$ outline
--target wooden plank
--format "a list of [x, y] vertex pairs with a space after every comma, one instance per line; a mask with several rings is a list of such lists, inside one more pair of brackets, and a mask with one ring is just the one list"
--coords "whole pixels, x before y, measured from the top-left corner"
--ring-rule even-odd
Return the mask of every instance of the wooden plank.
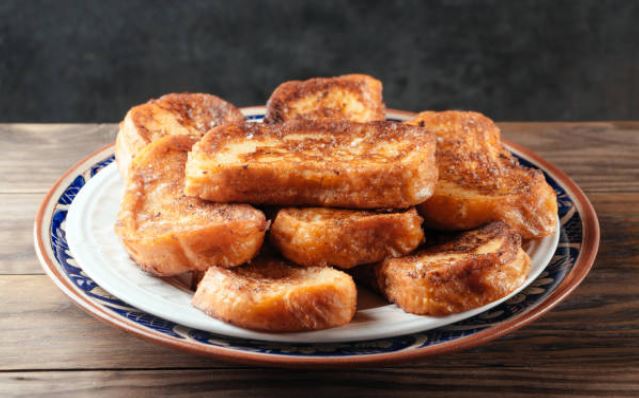
[[579, 184], [586, 193], [639, 192], [639, 157], [637, 153], [639, 146], [639, 122], [556, 123], [500, 123], [504, 137], [533, 150], [547, 160], [558, 166]]
[[[0, 351], [0, 370], [89, 369], [214, 367], [229, 365], [220, 362], [183, 354], [147, 343], [97, 321], [76, 307], [43, 275], [0, 275], [0, 325], [3, 335]], [[529, 366], [560, 367], [581, 362], [586, 367], [615, 367], [622, 363], [639, 363], [639, 320], [634, 314], [639, 314], [639, 278], [626, 271], [627, 265], [614, 264], [598, 268], [570, 298], [540, 320], [508, 337], [467, 352], [448, 355], [403, 366], [455, 367], [474, 366], [493, 366], [512, 367]]]
[[317, 397], [353, 395], [371, 397], [412, 397], [433, 394], [443, 397], [479, 397], [500, 395], [510, 397], [564, 397], [568, 396], [591, 397], [613, 396], [618, 397], [636, 397], [639, 392], [639, 368], [613, 369], [571, 367], [559, 372], [555, 370], [537, 367], [513, 369], [489, 368], [448, 368], [427, 367], [420, 369], [375, 369], [340, 371], [312, 371], [267, 369], [187, 370], [48, 372], [20, 372], [0, 374], [0, 396], [31, 396], [38, 395], [71, 397], [78, 396], [105, 397], [134, 395], [138, 397], [168, 396], [191, 397], [214, 393], [216, 397], [260, 397], [276, 395], [282, 397], [319, 396]]
[[0, 371], [15, 369], [38, 369], [131, 368], [202, 367], [216, 367], [219, 363], [206, 358], [185, 354], [144, 341], [103, 323], [90, 316], [73, 304], [49, 279], [46, 275], [0, 276], [0, 329], [2, 333], [0, 340]]
[[0, 124], [0, 148], [2, 148], [2, 157], [0, 157], [0, 193], [44, 193], [65, 170], [88, 154], [104, 145], [113, 141], [117, 127], [111, 124]]
[[33, 243], [33, 226], [35, 214], [43, 195], [39, 194], [0, 194], [0, 203], [2, 208], [0, 212], [0, 274], [20, 274], [43, 273], [35, 254]]
[[68, 166], [98, 147], [113, 140], [115, 125], [0, 125], [0, 147], [4, 148], [0, 165], [0, 201], [4, 210], [0, 215], [0, 275], [0, 328], [3, 332], [0, 347], [0, 396], [22, 395], [87, 395], [118, 396], [135, 391], [136, 395], [193, 395], [213, 391], [225, 396], [275, 394], [285, 396], [307, 393], [309, 388], [318, 395], [354, 393], [370, 396], [410, 396], [432, 392], [446, 396], [481, 396], [505, 393], [509, 396], [639, 396], [639, 274], [639, 161], [639, 122], [612, 122], [608, 123], [503, 123], [504, 136], [536, 151], [566, 171], [589, 195], [598, 213], [602, 229], [602, 243], [596, 265], [586, 280], [567, 300], [537, 322], [509, 336], [473, 350], [389, 368], [341, 371], [303, 371], [248, 368], [182, 353], [150, 344], [95, 320], [74, 306], [44, 275], [27, 275], [41, 272], [32, 249], [31, 232], [35, 208], [46, 189]]

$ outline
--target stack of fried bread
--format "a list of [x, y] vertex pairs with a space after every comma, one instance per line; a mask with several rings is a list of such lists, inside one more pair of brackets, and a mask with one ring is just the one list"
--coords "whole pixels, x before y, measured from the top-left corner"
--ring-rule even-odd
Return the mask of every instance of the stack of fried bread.
[[438, 316], [470, 310], [505, 296], [523, 284], [530, 268], [530, 258], [522, 248], [522, 239], [539, 239], [554, 233], [557, 209], [555, 194], [540, 172], [520, 166], [501, 143], [499, 130], [489, 118], [474, 112], [422, 112], [406, 123], [386, 121], [381, 82], [365, 74], [285, 82], [270, 97], [264, 123], [245, 122], [240, 111], [228, 102], [208, 94], [170, 94], [131, 109], [119, 127], [115, 157], [126, 186], [116, 229], [131, 257], [143, 270], [161, 277], [193, 272], [198, 281], [192, 305], [209, 315], [241, 327], [272, 332], [291, 332], [323, 329], [348, 324], [356, 314], [358, 286], [372, 288], [404, 310], [416, 314]]

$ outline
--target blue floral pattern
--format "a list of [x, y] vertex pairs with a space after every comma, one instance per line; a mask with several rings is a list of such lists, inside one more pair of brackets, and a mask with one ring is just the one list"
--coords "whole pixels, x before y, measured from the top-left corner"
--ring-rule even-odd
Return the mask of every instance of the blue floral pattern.
[[[109, 156], [92, 165], [74, 178], [57, 200], [50, 224], [50, 244], [59, 267], [64, 275], [81, 293], [98, 305], [125, 319], [153, 332], [181, 340], [188, 340], [200, 344], [231, 348], [239, 351], [300, 357], [343, 356], [358, 356], [418, 349], [462, 338], [494, 326], [539, 305], [553, 292], [571, 270], [579, 253], [582, 240], [582, 222], [572, 200], [563, 187], [547, 173], [545, 177], [557, 193], [561, 223], [561, 231], [559, 244], [549, 265], [531, 285], [506, 302], [474, 317], [440, 328], [410, 335], [360, 342], [321, 344], [306, 343], [300, 344], [255, 341], [228, 337], [186, 327], [139, 310], [104, 291], [77, 266], [66, 241], [65, 224], [68, 207], [85, 183], [104, 167], [114, 161], [113, 156]], [[525, 159], [519, 158], [521, 163], [530, 167], [536, 166]], [[251, 120], [259, 121], [260, 117], [253, 116]]]

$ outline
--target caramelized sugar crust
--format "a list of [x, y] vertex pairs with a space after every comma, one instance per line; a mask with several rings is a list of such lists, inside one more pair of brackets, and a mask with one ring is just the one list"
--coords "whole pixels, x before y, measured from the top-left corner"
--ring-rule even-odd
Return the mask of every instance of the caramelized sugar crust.
[[183, 194], [185, 164], [188, 152], [194, 142], [191, 138], [183, 136], [167, 136], [155, 141], [144, 149], [133, 161], [116, 226], [116, 232], [122, 239], [131, 257], [145, 270], [157, 275], [173, 275], [188, 271], [203, 270], [213, 265], [227, 267], [239, 265], [253, 258], [261, 246], [267, 225], [264, 215], [253, 207], [243, 204], [232, 205], [207, 202], [197, 198], [188, 197]]
[[438, 316], [461, 312], [482, 306], [507, 295], [521, 285], [525, 280], [530, 269], [531, 260], [521, 246], [521, 238], [503, 222], [495, 222], [475, 230], [466, 232], [449, 242], [434, 246], [410, 256], [388, 259], [376, 266], [375, 271], [378, 287], [389, 300], [408, 312], [421, 315], [433, 315]]
[[200, 138], [210, 129], [225, 123], [244, 121], [243, 115], [235, 106], [216, 96], [202, 93], [172, 93], [131, 108], [120, 125], [120, 129], [116, 139], [116, 158], [121, 174], [125, 177], [132, 159], [148, 144], [167, 135], [178, 135], [190, 137], [196, 140]]
[[275, 125], [250, 123], [228, 124], [212, 130], [195, 145], [187, 163], [185, 193], [218, 202], [242, 202], [277, 205], [309, 205], [352, 208], [406, 208], [422, 202], [430, 196], [437, 178], [437, 168], [435, 164], [435, 140], [433, 134], [422, 128], [391, 122], [358, 123], [339, 121], [296, 121]]
[[520, 166], [518, 162], [501, 143], [500, 131], [493, 121], [481, 114], [473, 112], [446, 111], [442, 112], [422, 112], [407, 124], [428, 128], [437, 135], [437, 160], [439, 171], [439, 179], [432, 197], [418, 207], [425, 220], [426, 225], [443, 230], [463, 230], [475, 228], [492, 221], [503, 220], [526, 239], [545, 237], [552, 234], [556, 227], [557, 202], [555, 191], [548, 185], [541, 171]]
[[336, 77], [324, 78], [314, 78], [303, 81], [288, 81], [277, 87], [268, 101], [265, 122], [270, 123], [280, 123], [292, 120], [345, 120], [359, 122], [381, 121], [385, 119], [385, 109], [382, 97], [382, 82], [370, 76], [362, 74], [351, 74]]
[[397, 257], [411, 252], [425, 239], [421, 226], [423, 221], [414, 208], [403, 212], [380, 212], [332, 209], [324, 208], [286, 208], [279, 211], [271, 228], [270, 239], [285, 257], [298, 264], [305, 266], [324, 266], [329, 265], [345, 269], [351, 268], [357, 265], [378, 262], [387, 257]]
[[241, 327], [258, 330], [274, 332], [294, 332], [324, 329], [343, 325], [349, 323], [355, 315], [357, 295], [355, 284], [349, 275], [329, 267], [298, 267], [282, 259], [263, 257], [258, 257], [249, 264], [231, 269], [212, 267], [208, 270], [199, 285], [193, 298], [193, 305], [209, 315]]

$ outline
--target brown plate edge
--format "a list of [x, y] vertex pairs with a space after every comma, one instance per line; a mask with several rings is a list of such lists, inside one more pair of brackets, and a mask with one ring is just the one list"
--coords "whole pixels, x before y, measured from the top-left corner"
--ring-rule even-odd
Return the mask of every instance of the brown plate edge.
[[[505, 144], [521, 153], [551, 173], [571, 195], [582, 219], [582, 243], [579, 255], [571, 271], [554, 291], [538, 306], [496, 326], [463, 338], [411, 351], [339, 357], [297, 357], [239, 351], [231, 348], [208, 346], [199, 343], [182, 341], [144, 329], [133, 323], [119, 319], [75, 291], [70, 283], [58, 270], [53, 261], [47, 254], [44, 242], [41, 238], [45, 212], [54, 193], [66, 178], [88, 160], [114, 146], [109, 144], [89, 154], [76, 163], [57, 179], [43, 199], [36, 215], [34, 226], [35, 249], [44, 270], [59, 288], [78, 306], [99, 320], [142, 338], [165, 346], [195, 354], [244, 364], [286, 367], [325, 367], [386, 365], [415, 360], [442, 354], [469, 349], [491, 341], [531, 323], [567, 297], [584, 279], [592, 267], [598, 250], [600, 233], [598, 220], [594, 209], [586, 196], [576, 183], [561, 170], [528, 149], [505, 140]], [[387, 108], [387, 112], [410, 117], [416, 113]], [[242, 109], [253, 111], [264, 109], [264, 107], [250, 107]]]

